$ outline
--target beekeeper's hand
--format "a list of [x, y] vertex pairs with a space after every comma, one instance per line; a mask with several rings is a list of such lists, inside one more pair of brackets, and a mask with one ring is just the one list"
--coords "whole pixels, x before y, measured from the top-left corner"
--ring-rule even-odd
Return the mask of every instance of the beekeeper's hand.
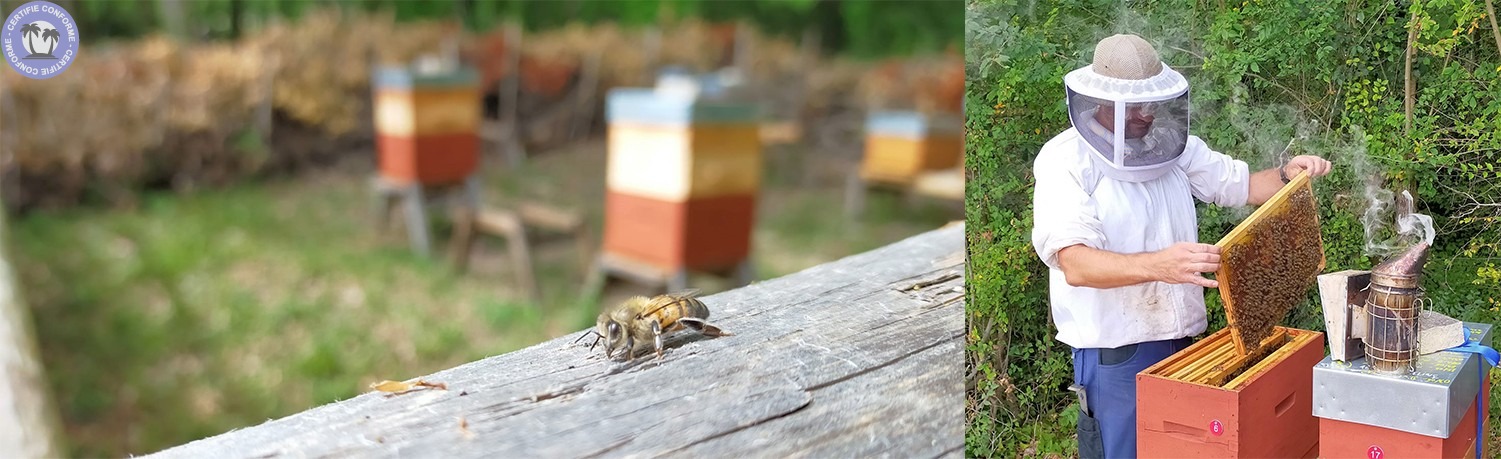
[[1328, 174], [1332, 169], [1332, 162], [1319, 157], [1310, 155], [1300, 155], [1292, 158], [1287, 164], [1283, 166], [1283, 171], [1288, 179], [1294, 178], [1300, 173], [1304, 171], [1308, 171], [1311, 177], [1319, 177]]
[[1200, 274], [1218, 271], [1220, 264], [1220, 247], [1211, 244], [1180, 242], [1153, 254], [1154, 262], [1150, 267], [1159, 281], [1177, 284], [1191, 283], [1208, 288], [1216, 288], [1219, 282], [1209, 279]]

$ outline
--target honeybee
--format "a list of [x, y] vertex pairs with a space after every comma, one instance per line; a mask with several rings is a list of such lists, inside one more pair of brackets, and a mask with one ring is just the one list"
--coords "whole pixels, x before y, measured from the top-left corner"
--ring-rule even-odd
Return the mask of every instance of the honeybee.
[[[616, 351], [624, 351], [627, 361], [633, 360], [635, 354], [651, 345], [655, 348], [657, 359], [662, 358], [664, 334], [688, 328], [705, 336], [716, 337], [734, 335], [706, 322], [710, 314], [708, 308], [696, 298], [697, 290], [690, 290], [651, 297], [635, 296], [612, 308], [605, 310], [598, 316], [596, 328], [591, 331], [596, 339], [590, 344], [590, 351], [603, 340], [607, 358], [614, 358]], [[590, 335], [584, 334], [575, 343]]]

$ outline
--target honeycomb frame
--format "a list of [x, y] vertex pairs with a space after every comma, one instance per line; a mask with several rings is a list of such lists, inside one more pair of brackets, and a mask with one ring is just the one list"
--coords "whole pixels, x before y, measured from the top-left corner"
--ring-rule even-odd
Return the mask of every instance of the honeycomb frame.
[[1292, 309], [1306, 299], [1307, 291], [1316, 284], [1316, 276], [1324, 270], [1326, 263], [1317, 208], [1317, 199], [1311, 185], [1311, 179], [1305, 170], [1276, 193], [1216, 244], [1221, 248], [1221, 264], [1216, 276], [1235, 347], [1242, 356], [1258, 352], [1263, 345], [1277, 346], [1282, 343], [1264, 343]]

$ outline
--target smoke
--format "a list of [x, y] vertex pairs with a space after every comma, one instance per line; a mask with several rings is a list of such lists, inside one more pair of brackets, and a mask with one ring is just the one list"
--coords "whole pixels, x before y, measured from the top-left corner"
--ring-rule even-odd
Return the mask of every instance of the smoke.
[[1410, 192], [1405, 190], [1399, 195], [1381, 187], [1379, 175], [1372, 175], [1367, 181], [1364, 195], [1368, 206], [1361, 219], [1365, 230], [1365, 251], [1368, 256], [1387, 257], [1419, 242], [1423, 242], [1432, 245], [1435, 235], [1434, 223], [1430, 216], [1413, 212], [1415, 202]]
[[1436, 235], [1433, 221], [1430, 216], [1413, 212], [1413, 198], [1408, 190], [1403, 190], [1402, 195], [1403, 199], [1399, 201], [1399, 212], [1397, 221], [1399, 234], [1408, 235], [1416, 235], [1420, 230], [1423, 236], [1423, 243], [1431, 246]]
[[1367, 151], [1364, 132], [1359, 126], [1351, 126], [1351, 133], [1354, 140], [1341, 156], [1353, 171], [1355, 177], [1362, 178], [1365, 210], [1360, 218], [1364, 231], [1364, 251], [1366, 255], [1383, 258], [1393, 255], [1420, 241], [1431, 245], [1436, 235], [1435, 224], [1430, 216], [1414, 212], [1415, 203], [1411, 193], [1405, 190], [1399, 195], [1383, 187], [1382, 170], [1370, 160]]

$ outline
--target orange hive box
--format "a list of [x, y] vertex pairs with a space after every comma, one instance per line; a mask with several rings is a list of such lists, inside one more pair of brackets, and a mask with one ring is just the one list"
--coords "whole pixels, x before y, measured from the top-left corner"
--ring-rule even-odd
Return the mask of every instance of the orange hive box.
[[1137, 374], [1137, 412], [1138, 456], [1143, 457], [1197, 457], [1214, 458], [1247, 457], [1310, 458], [1318, 452], [1318, 419], [1312, 416], [1312, 368], [1323, 356], [1323, 333], [1276, 326], [1275, 334], [1286, 337], [1285, 342], [1248, 367], [1221, 384], [1188, 381], [1184, 379], [1225, 378], [1225, 373], [1216, 369], [1236, 366], [1238, 355], [1228, 329], [1224, 329]]
[[907, 185], [924, 172], [958, 167], [962, 159], [964, 147], [961, 120], [956, 116], [939, 114], [933, 115], [916, 112], [887, 111], [874, 113], [867, 120], [865, 156], [861, 168], [861, 178], [868, 182], [903, 186]]
[[1318, 420], [1312, 415], [1313, 367], [1323, 356], [1323, 333], [1276, 326], [1288, 312], [1304, 298], [1325, 264], [1314, 199], [1307, 173], [1296, 177], [1221, 240], [1222, 264], [1217, 275], [1230, 326], [1137, 374], [1137, 408], [1138, 454], [1145, 457], [1312, 457], [1318, 453]]
[[399, 182], [430, 184], [458, 183], [473, 173], [478, 165], [478, 143], [477, 132], [481, 108], [476, 73], [468, 69], [435, 75], [416, 74], [402, 68], [387, 68], [377, 71], [375, 78], [374, 108], [379, 170], [382, 175]]
[[[1320, 456], [1325, 457], [1410, 458], [1416, 459], [1475, 458], [1476, 426], [1479, 404], [1473, 404], [1455, 428], [1450, 437], [1442, 438], [1349, 422], [1323, 418], [1319, 418]], [[1482, 396], [1487, 398], [1488, 407], [1489, 382], [1488, 378], [1482, 386]], [[1488, 453], [1497, 454], [1494, 450]]]
[[714, 101], [683, 94], [662, 94], [648, 89], [618, 89], [611, 92], [606, 108], [609, 127], [604, 252], [666, 269], [720, 270], [733, 267], [749, 258], [756, 198], [759, 191], [762, 161], [757, 114], [753, 106], [722, 101]]

